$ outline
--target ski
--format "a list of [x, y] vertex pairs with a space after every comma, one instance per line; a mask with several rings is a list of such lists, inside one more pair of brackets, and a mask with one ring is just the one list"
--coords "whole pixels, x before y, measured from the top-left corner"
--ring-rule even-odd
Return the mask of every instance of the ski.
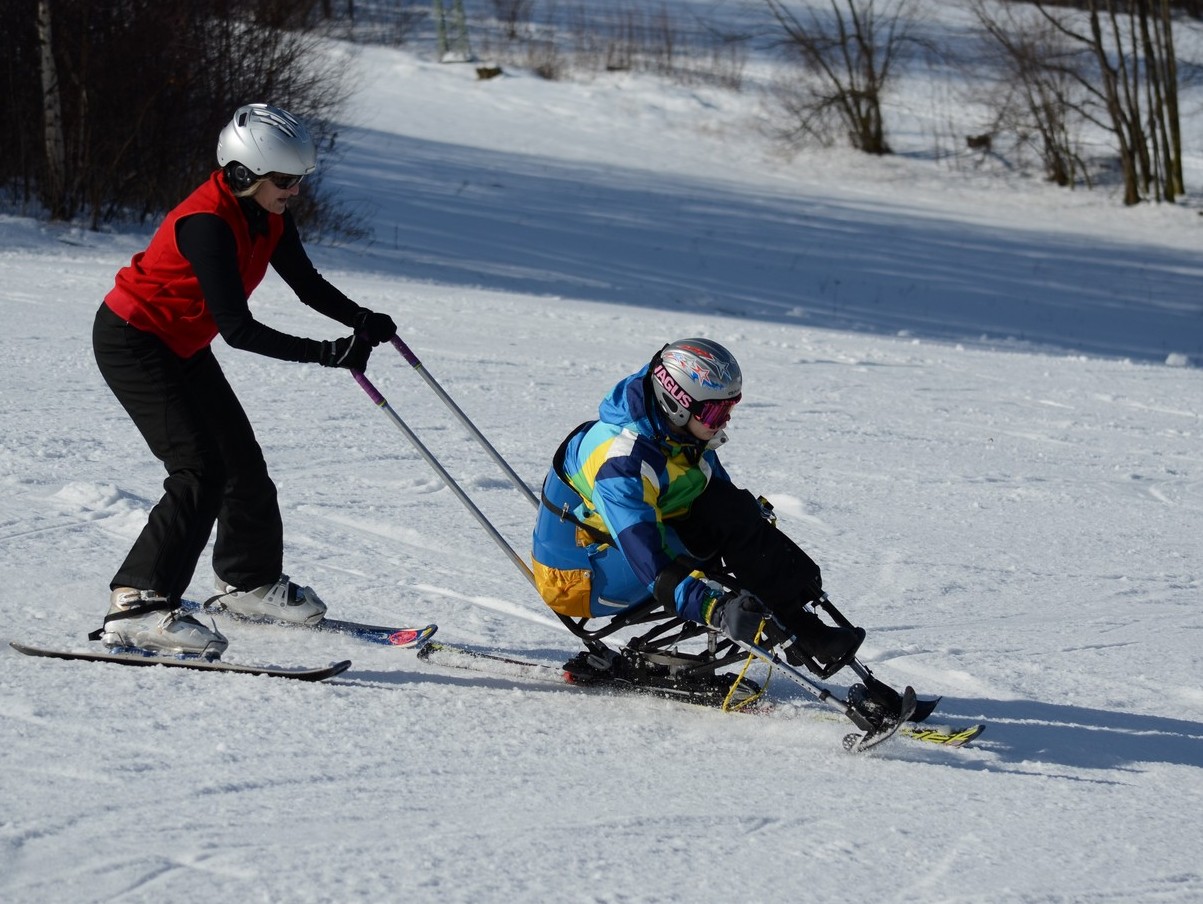
[[[940, 725], [932, 726], [916, 724], [921, 721], [917, 716], [923, 704], [920, 700], [920, 706], [907, 722], [898, 729], [898, 736], [913, 741], [954, 748], [967, 746], [985, 731], [986, 725], [981, 723], [965, 725]], [[844, 717], [831, 713], [822, 713], [819, 718], [825, 722], [842, 722]]]
[[963, 747], [968, 745], [983, 733], [987, 726], [980, 724], [959, 727], [955, 726], [928, 727], [924, 726], [904, 726], [899, 730], [901, 735], [914, 740], [949, 747]]
[[557, 666], [516, 658], [506, 654], [469, 648], [436, 641], [425, 645], [418, 651], [418, 657], [444, 666], [557, 683], [565, 683], [580, 689], [657, 697], [705, 707], [750, 713], [768, 711], [772, 706], [763, 706], [759, 700], [763, 689], [756, 683], [746, 679], [736, 683], [732, 675], [723, 674], [681, 679], [664, 678], [658, 683], [642, 683], [635, 676], [609, 675], [582, 669], [579, 660], [587, 654], [582, 653], [567, 663]]
[[238, 622], [294, 628], [346, 636], [366, 642], [403, 648], [413, 648], [426, 643], [437, 631], [437, 625], [429, 624], [419, 627], [395, 627], [375, 625], [354, 621], [324, 618], [316, 624], [310, 625], [267, 618], [252, 618], [238, 615], [218, 606], [210, 606], [191, 600], [181, 600], [181, 607], [185, 612], [218, 615]]
[[[704, 685], [678, 684], [670, 681], [662, 684], [642, 684], [630, 678], [583, 675], [569, 668], [572, 664], [557, 666], [533, 662], [498, 653], [477, 650], [435, 641], [425, 645], [418, 651], [418, 657], [447, 667], [480, 670], [483, 663], [490, 664], [489, 672], [571, 685], [582, 689], [609, 690], [624, 693], [657, 696], [697, 705], [721, 708], [727, 699], [730, 685], [720, 681], [713, 681]], [[734, 703], [746, 705], [748, 696], [758, 696], [760, 688], [750, 682], [745, 682], [750, 689], [748, 693], [735, 696]]]
[[79, 661], [134, 666], [153, 666], [287, 678], [304, 681], [321, 681], [335, 676], [347, 670], [352, 665], [350, 660], [339, 661], [323, 667], [284, 667], [233, 663], [197, 658], [183, 658], [165, 655], [132, 651], [126, 652], [82, 652], [42, 648], [15, 642], [8, 644], [15, 650], [25, 655]]
[[508, 670], [547, 680], [564, 681], [562, 669], [542, 663], [532, 662], [493, 652], [482, 651], [433, 640], [422, 645], [417, 654], [419, 658], [458, 668], [472, 669], [477, 664], [484, 661], [513, 667]]
[[[445, 666], [470, 670], [483, 670], [487, 667], [491, 673], [525, 677], [557, 683], [565, 682], [577, 687], [611, 689], [619, 691], [657, 694], [682, 701], [713, 707], [722, 706], [722, 699], [709, 695], [694, 695], [674, 694], [670, 688], [643, 687], [617, 681], [607, 682], [580, 681], [569, 675], [564, 668], [527, 660], [496, 652], [480, 650], [434, 641], [421, 646], [417, 657]], [[847, 736], [853, 740], [846, 742], [853, 753], [871, 749], [895, 734], [914, 741], [949, 747], [967, 746], [985, 730], [985, 725], [923, 727], [913, 724], [918, 719], [926, 701], [917, 701], [907, 718], [890, 721], [885, 728], [868, 733], [867, 737], [853, 733]], [[757, 712], [761, 707], [734, 711]], [[822, 717], [824, 721], [837, 718], [833, 715]], [[903, 699], [904, 705], [909, 706], [911, 701]]]

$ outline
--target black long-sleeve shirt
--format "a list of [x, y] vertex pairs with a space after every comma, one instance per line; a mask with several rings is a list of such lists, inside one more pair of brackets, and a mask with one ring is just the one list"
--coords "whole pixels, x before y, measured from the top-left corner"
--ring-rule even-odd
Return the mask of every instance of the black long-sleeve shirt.
[[[177, 247], [193, 268], [205, 297], [205, 302], [224, 340], [232, 347], [283, 360], [312, 363], [320, 361], [321, 341], [286, 334], [260, 322], [251, 313], [237, 263], [237, 243], [229, 225], [216, 214], [200, 213], [183, 218], [176, 227]], [[354, 318], [362, 309], [320, 275], [305, 252], [291, 212], [285, 210], [282, 236], [270, 260], [271, 265], [304, 304], [347, 327], [352, 327]], [[252, 199], [242, 198], [238, 202], [250, 229], [252, 241], [261, 241], [266, 236], [268, 212]]]

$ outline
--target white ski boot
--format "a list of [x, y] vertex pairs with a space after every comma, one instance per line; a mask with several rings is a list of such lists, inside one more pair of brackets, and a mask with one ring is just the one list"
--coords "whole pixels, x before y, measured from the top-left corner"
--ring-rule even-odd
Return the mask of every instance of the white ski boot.
[[110, 606], [100, 633], [100, 640], [109, 648], [133, 647], [146, 652], [196, 656], [208, 659], [218, 659], [228, 646], [227, 638], [213, 627], [207, 626], [172, 605], [168, 599], [153, 591], [141, 591], [134, 588], [122, 587], [111, 591]]
[[235, 615], [252, 619], [265, 619], [304, 624], [317, 624], [324, 616], [328, 608], [311, 588], [298, 586], [290, 581], [288, 575], [283, 575], [274, 583], [261, 586], [251, 590], [240, 591], [215, 575], [215, 587], [220, 595], [208, 602], [217, 605]]

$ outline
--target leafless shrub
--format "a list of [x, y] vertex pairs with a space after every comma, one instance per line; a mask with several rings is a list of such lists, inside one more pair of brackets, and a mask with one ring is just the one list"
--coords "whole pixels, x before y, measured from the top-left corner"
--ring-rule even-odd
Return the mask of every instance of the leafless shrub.
[[787, 58], [798, 64], [791, 75], [779, 80], [773, 93], [777, 104], [785, 116], [785, 123], [777, 132], [792, 142], [809, 138], [830, 145], [841, 135], [855, 148], [871, 154], [890, 154], [882, 105], [896, 65], [902, 56], [919, 43], [911, 36], [916, 14], [915, 0], [831, 0], [829, 11], [821, 12], [811, 7], [804, 13], [796, 13], [782, 0], [765, 0], [783, 33], [780, 45]]
[[1081, 112], [1082, 96], [1081, 83], [1089, 60], [1042, 17], [1033, 14], [1032, 9], [1003, 7], [985, 0], [974, 0], [973, 11], [997, 51], [995, 87], [988, 102], [995, 112], [994, 130], [1012, 135], [1018, 147], [1029, 147], [1040, 160], [1045, 176], [1057, 185], [1071, 187], [1082, 181], [1089, 187], [1090, 175], [1081, 153], [1080, 128], [1085, 119]]
[[741, 87], [746, 57], [747, 36], [726, 33], [695, 21], [684, 22], [668, 3], [653, 5], [635, 0], [607, 4], [603, 9], [580, 1], [567, 5], [546, 0], [538, 7], [525, 8], [516, 25], [499, 10], [496, 25], [496, 40], [487, 34], [479, 43], [487, 57], [527, 68], [547, 78], [565, 78], [571, 74], [628, 71], [652, 72], [678, 82], [693, 84], [715, 84], [737, 90]]

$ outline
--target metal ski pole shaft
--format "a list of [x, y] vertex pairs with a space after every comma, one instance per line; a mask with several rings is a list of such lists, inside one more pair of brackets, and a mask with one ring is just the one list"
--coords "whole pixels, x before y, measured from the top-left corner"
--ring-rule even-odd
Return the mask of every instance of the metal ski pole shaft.
[[517, 567], [524, 576], [534, 585], [534, 576], [529, 566], [514, 550], [473, 502], [459, 485], [396, 412], [363, 372], [352, 370], [352, 376], [369, 397], [393, 422], [486, 531]]
[[537, 509], [540, 504], [538, 498], [455, 402], [426, 369], [410, 348], [398, 335], [394, 335], [390, 342], [408, 363], [413, 367], [436, 394], [470, 432], [477, 441], [501, 468], [514, 485], [521, 491]]
[[[893, 734], [899, 726], [913, 715], [917, 702], [913, 689], [908, 686], [900, 697], [900, 711], [895, 718], [872, 719], [852, 705], [850, 701], [835, 694], [771, 652], [757, 645], [736, 639], [737, 646], [779, 670], [789, 679], [818, 700], [845, 716], [866, 734], [856, 744], [855, 749], [867, 749]], [[846, 749], [854, 749], [848, 746], [849, 740], [846, 736], [845, 743]]]
[[736, 639], [736, 645], [768, 664], [780, 669], [786, 677], [818, 700], [846, 716], [859, 725], [858, 716], [847, 702], [820, 684], [812, 680], [798, 669], [776, 656], [771, 652], [757, 645]]

